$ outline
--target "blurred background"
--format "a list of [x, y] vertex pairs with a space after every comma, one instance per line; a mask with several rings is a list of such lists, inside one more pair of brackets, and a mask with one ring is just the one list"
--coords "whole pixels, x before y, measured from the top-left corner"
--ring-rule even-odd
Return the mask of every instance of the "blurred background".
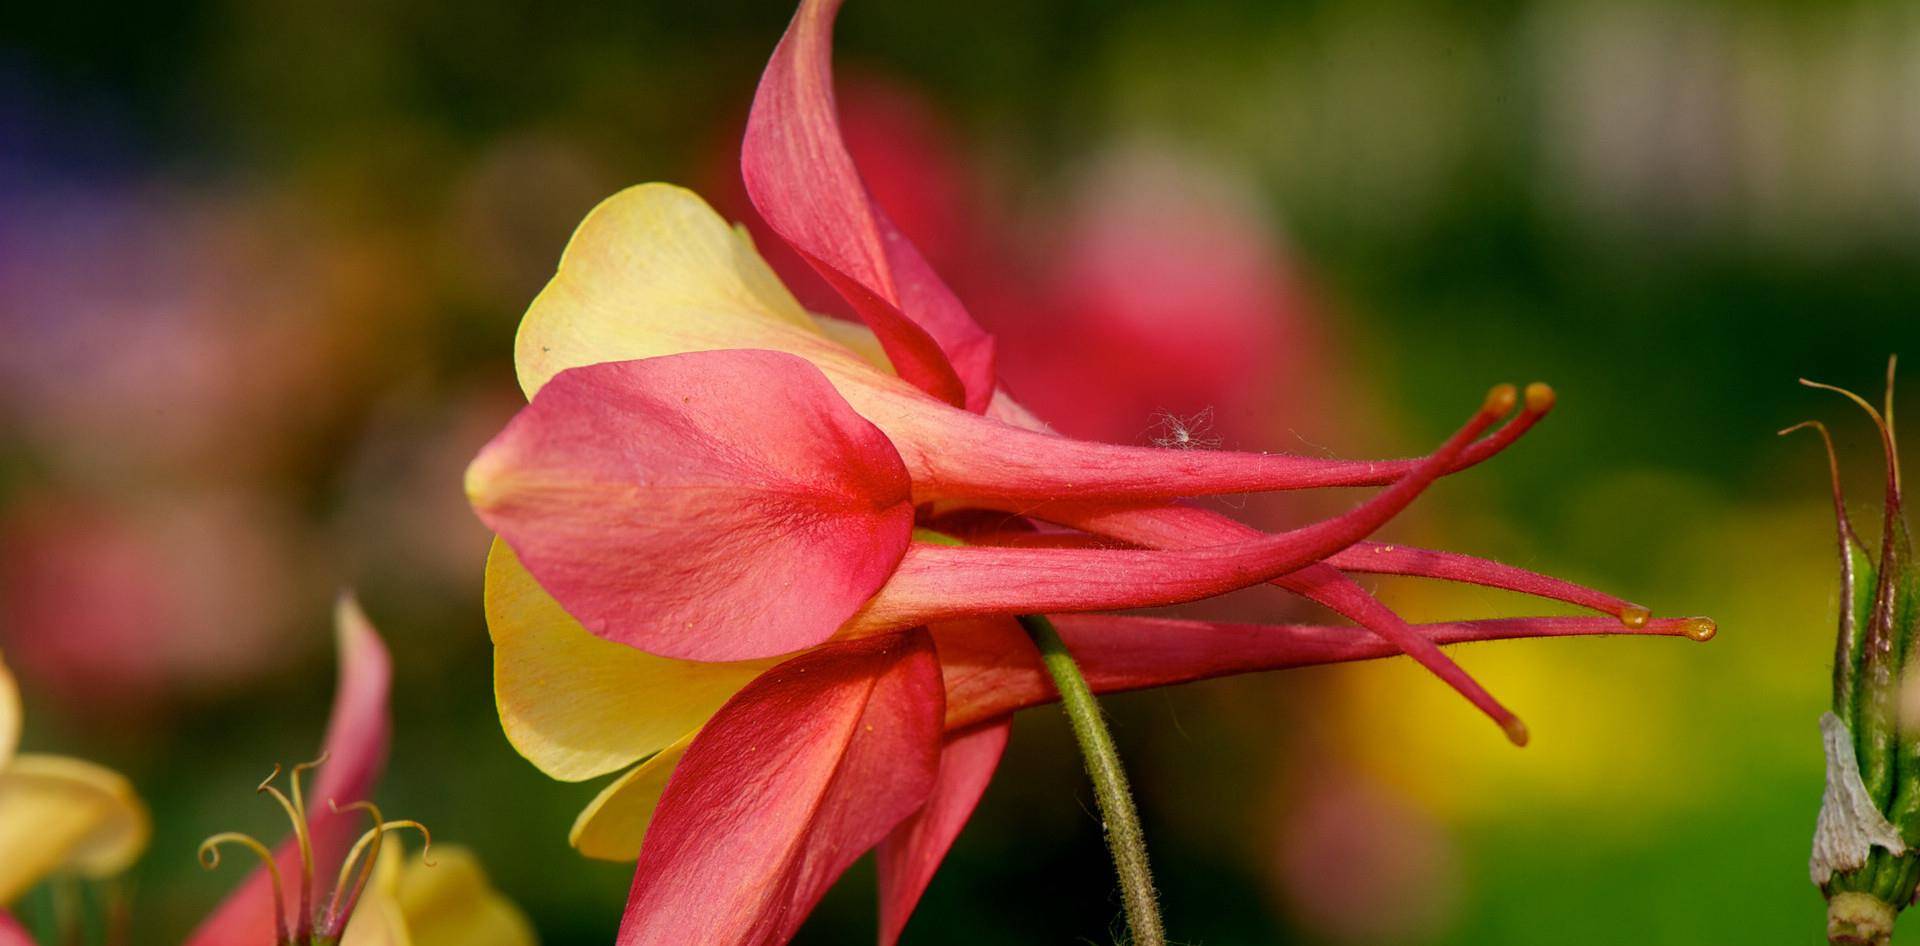
[[[1087, 436], [1364, 456], [1424, 452], [1496, 381], [1551, 380], [1562, 396], [1557, 414], [1505, 458], [1443, 484], [1390, 534], [1557, 573], [1673, 613], [1714, 615], [1720, 639], [1519, 642], [1456, 654], [1533, 726], [1523, 750], [1403, 661], [1202, 684], [1112, 699], [1177, 940], [1196, 944], [1819, 942], [1823, 908], [1804, 867], [1823, 771], [1815, 721], [1826, 703], [1836, 577], [1824, 466], [1816, 440], [1773, 433], [1809, 416], [1834, 424], [1858, 519], [1877, 523], [1878, 443], [1848, 404], [1793, 383], [1804, 375], [1876, 393], [1888, 353], [1920, 359], [1920, 4], [1862, 2], [1490, 3], [1069, 0], [894, 4], [854, 1], [840, 19], [840, 84], [850, 142], [882, 201], [1002, 342], [1014, 391], [1065, 430]], [[239, 876], [198, 870], [193, 847], [216, 829], [276, 833], [277, 815], [250, 792], [269, 765], [313, 752], [333, 686], [328, 607], [336, 588], [354, 585], [396, 653], [394, 758], [378, 801], [477, 851], [551, 944], [610, 942], [631, 869], [579, 859], [564, 836], [598, 786], [551, 783], [510, 750], [494, 716], [479, 588], [486, 538], [459, 492], [463, 464], [516, 406], [510, 337], [574, 225], [597, 200], [632, 182], [682, 181], [744, 215], [735, 162], [746, 102], [792, 7], [782, 2], [505, 3], [77, 0], [0, 9], [0, 643], [29, 703], [25, 747], [97, 758], [129, 774], [156, 812], [155, 842], [131, 879], [144, 943], [174, 942]], [[1022, 717], [1007, 763], [907, 931], [908, 944], [1112, 942], [1121, 927], [1098, 827], [1063, 721], [1046, 709]], [[1380, 593], [1416, 620], [1539, 611], [1494, 592], [1380, 581]], [[870, 868], [839, 885], [800, 937], [806, 943], [864, 942], [873, 932]], [[1252, 500], [1231, 511], [1270, 526], [1338, 506], [1351, 495]], [[1312, 619], [1286, 597], [1250, 595], [1213, 607], [1242, 617]]]

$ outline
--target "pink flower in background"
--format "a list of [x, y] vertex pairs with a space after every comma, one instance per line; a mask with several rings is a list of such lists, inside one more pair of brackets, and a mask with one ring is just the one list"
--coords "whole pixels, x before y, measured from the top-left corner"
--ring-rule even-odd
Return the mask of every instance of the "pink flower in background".
[[284, 639], [294, 605], [300, 600], [302, 563], [291, 543], [293, 527], [283, 510], [257, 495], [203, 492], [140, 497], [130, 502], [73, 494], [27, 494], [0, 518], [0, 647], [43, 687], [68, 698], [68, 706], [85, 714], [119, 717], [130, 709], [179, 695], [232, 687], [285, 662], [290, 655]]
[[1273, 841], [1273, 875], [1289, 913], [1309, 931], [1337, 942], [1398, 942], [1444, 928], [1462, 883], [1453, 841], [1431, 815], [1372, 779], [1323, 760], [1320, 770], [1304, 773], [1277, 812]]
[[336, 580], [313, 516], [312, 461], [359, 408], [382, 333], [399, 332], [416, 306], [417, 280], [392, 278], [400, 268], [369, 235], [332, 226], [317, 203], [273, 191], [209, 190], [151, 180], [12, 194], [0, 230], [0, 323], [11, 342], [0, 354], [0, 448], [12, 462], [0, 508], [0, 642], [49, 689], [71, 695], [79, 711], [103, 716], [242, 685], [299, 652], [284, 645], [302, 601], [318, 601]]
[[[1288, 432], [1274, 428], [1274, 418], [1321, 417], [1329, 430], [1358, 418], [1330, 336], [1303, 274], [1296, 270], [1263, 211], [1264, 197], [1234, 173], [1172, 147], [1144, 141], [1092, 153], [1073, 171], [1067, 197], [1014, 203], [1006, 186], [973, 164], [932, 103], [901, 84], [857, 72], [838, 87], [845, 144], [874, 200], [997, 338], [999, 375], [1022, 403], [1063, 433], [1099, 440], [1204, 448], [1267, 440]], [[705, 177], [722, 213], [745, 222], [770, 264], [809, 311], [850, 316], [844, 301], [759, 217], [732, 165], [737, 145], [729, 140]]]

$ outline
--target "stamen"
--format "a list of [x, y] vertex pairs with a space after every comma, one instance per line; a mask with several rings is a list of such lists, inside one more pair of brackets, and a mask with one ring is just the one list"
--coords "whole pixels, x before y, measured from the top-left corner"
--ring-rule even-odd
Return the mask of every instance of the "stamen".
[[[371, 802], [361, 801], [339, 808], [330, 798], [329, 805], [335, 813], [354, 810], [368, 811], [374, 825], [373, 829], [356, 842], [343, 860], [326, 916], [322, 924], [323, 929], [330, 934], [342, 927], [368, 881], [382, 842], [384, 818], [379, 808]], [[349, 889], [348, 876], [354, 869], [357, 861], [360, 869]], [[347, 913], [341, 911], [343, 895], [346, 895]], [[367, 856], [361, 858], [363, 850]]]
[[432, 840], [429, 829], [422, 823], [409, 819], [381, 820], [378, 808], [367, 802], [359, 802], [338, 810], [351, 810], [357, 808], [368, 811], [375, 819], [374, 826], [361, 835], [350, 849], [342, 867], [341, 878], [343, 882], [349, 869], [357, 859], [362, 859], [362, 868], [350, 893], [342, 900], [338, 885], [329, 913], [327, 935], [338, 937], [355, 909], [380, 850], [386, 832], [397, 829], [410, 828], [419, 832], [423, 837], [422, 862], [427, 867], [437, 866], [430, 856]]
[[276, 762], [272, 773], [257, 787], [256, 791], [270, 796], [282, 807], [291, 822], [300, 853], [301, 865], [298, 911], [295, 916], [295, 936], [301, 943], [310, 939], [312, 931], [312, 894], [314, 862], [310, 835], [304, 810], [303, 800], [299, 801], [301, 794], [299, 774], [314, 763], [304, 763], [296, 766], [291, 777], [294, 796], [293, 800], [270, 783], [281, 773], [281, 766]]
[[198, 850], [198, 858], [204, 869], [211, 870], [217, 868], [221, 861], [219, 846], [228, 843], [239, 844], [249, 849], [262, 861], [270, 877], [273, 898], [276, 946], [289, 946], [292, 942], [287, 926], [283, 882], [277, 861], [270, 850], [263, 844], [249, 835], [236, 832], [223, 832], [209, 837], [203, 841]]
[[321, 754], [312, 761], [300, 763], [293, 766], [290, 773], [291, 788], [294, 805], [304, 824], [306, 816], [303, 795], [303, 787], [301, 777], [305, 772], [316, 769], [325, 764], [330, 754], [323, 750]]

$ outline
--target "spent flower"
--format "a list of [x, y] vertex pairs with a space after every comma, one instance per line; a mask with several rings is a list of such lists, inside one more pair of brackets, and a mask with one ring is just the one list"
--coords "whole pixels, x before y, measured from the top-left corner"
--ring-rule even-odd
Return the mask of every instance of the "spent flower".
[[1810, 429], [1820, 434], [1828, 455], [1840, 563], [1839, 626], [1834, 659], [1832, 704], [1819, 720], [1827, 766], [1826, 786], [1814, 836], [1809, 874], [1829, 902], [1828, 935], [1834, 943], [1883, 944], [1891, 937], [1895, 915], [1914, 901], [1920, 878], [1920, 721], [1908, 710], [1920, 688], [1920, 661], [1913, 660], [1920, 615], [1920, 573], [1914, 570], [1910, 532], [1904, 518], [1902, 485], [1893, 407], [1896, 360], [1889, 359], [1883, 410], [1848, 390], [1806, 380], [1802, 384], [1839, 393], [1863, 409], [1877, 429], [1885, 460], [1883, 513], [1877, 549], [1854, 529], [1841, 487], [1839, 465], [1827, 427], [1811, 420], [1782, 432]]

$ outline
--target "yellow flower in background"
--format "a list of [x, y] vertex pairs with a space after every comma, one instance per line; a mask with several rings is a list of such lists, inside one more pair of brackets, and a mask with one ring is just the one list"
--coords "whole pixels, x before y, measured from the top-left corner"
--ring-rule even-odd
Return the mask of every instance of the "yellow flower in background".
[[143, 853], [151, 833], [150, 815], [125, 778], [111, 770], [84, 760], [50, 754], [16, 753], [22, 719], [17, 685], [4, 663], [0, 661], [0, 907], [9, 906], [26, 891], [50, 876], [69, 873], [92, 879], [108, 878], [125, 870]]
[[425, 852], [409, 856], [391, 850], [379, 858], [367, 893], [344, 932], [340, 946], [531, 946], [538, 941], [528, 920], [519, 908], [492, 886], [474, 853], [464, 848], [439, 847], [429, 856]]
[[[1599, 641], [1456, 648], [1454, 657], [1474, 674], [1496, 674], [1529, 710], [1539, 737], [1523, 754], [1504, 752], [1472, 738], [1477, 720], [1396, 663], [1385, 662], [1343, 671], [1335, 678], [1342, 749], [1361, 769], [1447, 823], [1512, 821], [1515, 798], [1527, 799], [1522, 811], [1563, 820], [1568, 814], [1605, 813], [1608, 825], [1665, 819], [1712, 804], [1713, 793], [1751, 779], [1756, 770], [1791, 772], [1804, 763], [1807, 707], [1821, 700], [1821, 680], [1805, 671], [1830, 662], [1832, 643], [1804, 630], [1831, 621], [1831, 512], [1823, 502], [1728, 503], [1699, 481], [1675, 474], [1636, 471], [1601, 478], [1568, 497], [1568, 507], [1581, 511], [1558, 532], [1588, 535], [1608, 521], [1618, 533], [1625, 508], [1662, 531], [1657, 540], [1630, 534], [1621, 537], [1620, 561], [1631, 555], [1650, 600], [1685, 599], [1716, 615], [1731, 632], [1715, 640], [1722, 656], [1708, 665], [1652, 650], [1614, 647]], [[1415, 621], [1443, 620], [1453, 615], [1518, 613], [1525, 600], [1490, 591], [1435, 583], [1402, 582], [1380, 589], [1381, 597]], [[1455, 521], [1434, 527], [1487, 544], [1544, 550], [1546, 542], [1500, 534], [1498, 525]], [[1565, 562], [1520, 552], [1529, 565], [1564, 571]], [[1740, 705], [1734, 719], [1702, 708]]]

